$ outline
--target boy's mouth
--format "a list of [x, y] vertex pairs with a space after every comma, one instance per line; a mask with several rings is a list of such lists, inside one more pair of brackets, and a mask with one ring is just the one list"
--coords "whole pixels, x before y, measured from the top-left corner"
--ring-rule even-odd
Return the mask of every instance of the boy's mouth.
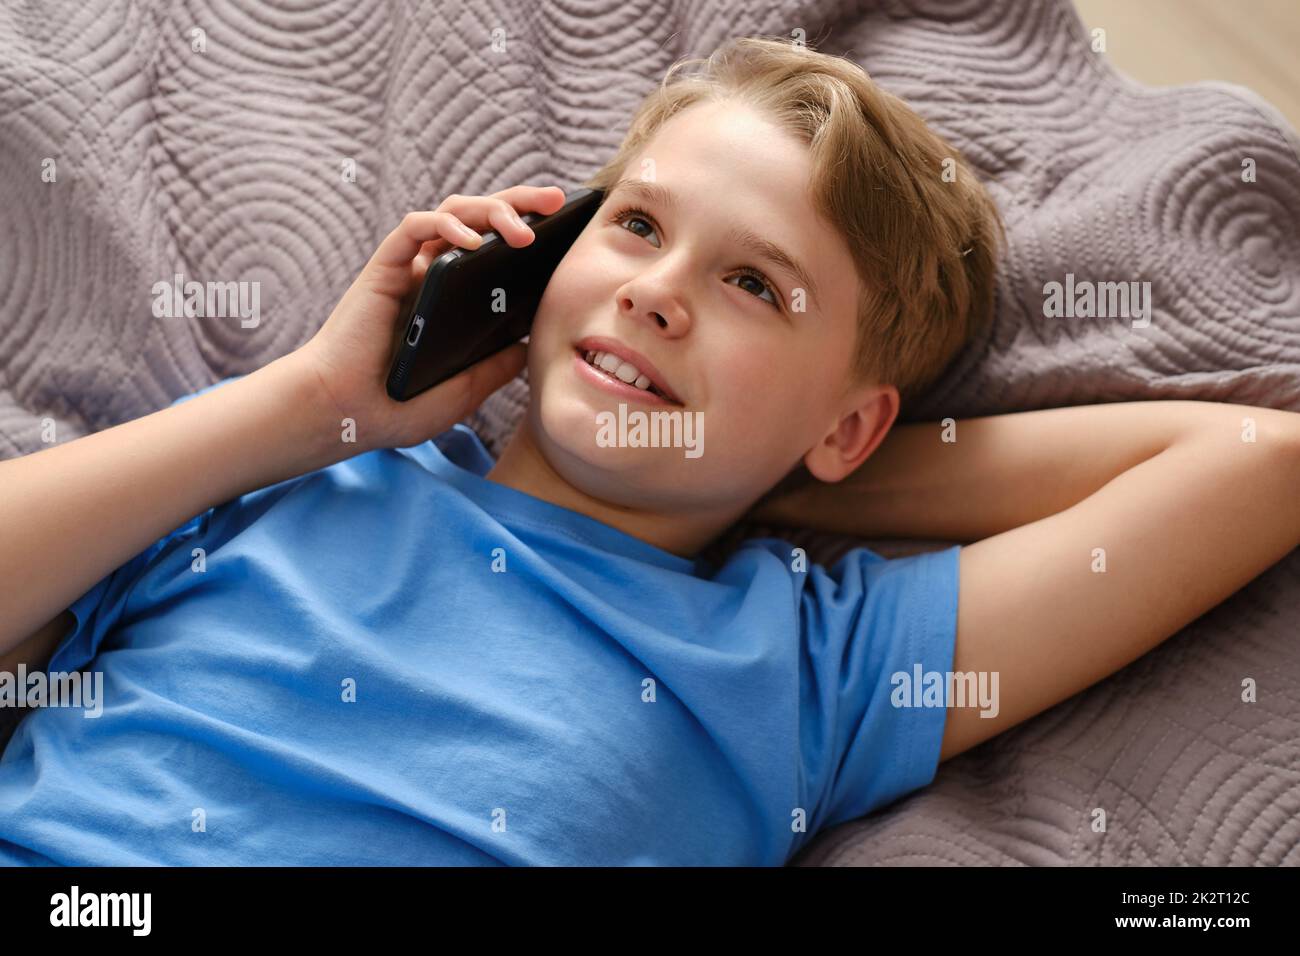
[[664, 405], [681, 406], [681, 402], [670, 397], [644, 372], [634, 364], [609, 351], [598, 349], [585, 349], [580, 344], [572, 350], [587, 375], [597, 376], [614, 390], [631, 398], [639, 398], [653, 405]]

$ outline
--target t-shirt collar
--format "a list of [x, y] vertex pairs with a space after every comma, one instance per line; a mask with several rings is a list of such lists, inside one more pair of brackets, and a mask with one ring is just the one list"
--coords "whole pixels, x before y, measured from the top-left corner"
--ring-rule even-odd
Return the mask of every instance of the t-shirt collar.
[[563, 527], [599, 548], [685, 574], [699, 575], [711, 567], [703, 558], [690, 559], [679, 556], [582, 513], [553, 503], [487, 478], [495, 461], [474, 430], [461, 422], [426, 444], [432, 453], [422, 458], [436, 474], [457, 488], [486, 511], [507, 523], [512, 518]]

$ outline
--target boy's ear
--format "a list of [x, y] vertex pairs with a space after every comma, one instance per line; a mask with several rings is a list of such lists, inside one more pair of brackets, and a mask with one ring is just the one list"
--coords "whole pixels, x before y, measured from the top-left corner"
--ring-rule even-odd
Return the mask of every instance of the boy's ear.
[[822, 481], [830, 483], [838, 482], [852, 473], [872, 454], [888, 433], [899, 412], [900, 401], [897, 389], [894, 385], [869, 385], [857, 390], [850, 399], [850, 408], [835, 425], [804, 457], [803, 461], [809, 472]]

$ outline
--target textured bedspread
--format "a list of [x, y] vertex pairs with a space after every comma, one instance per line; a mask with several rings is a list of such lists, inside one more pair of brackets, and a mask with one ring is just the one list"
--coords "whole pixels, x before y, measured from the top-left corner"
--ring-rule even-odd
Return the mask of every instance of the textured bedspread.
[[[216, 3], [54, 2], [0, 6], [0, 457], [37, 451], [47, 418], [62, 441], [144, 414], [221, 377], [250, 371], [307, 341], [378, 242], [407, 209], [435, 206], [448, 193], [488, 193], [519, 182], [576, 186], [616, 147], [632, 109], [677, 56], [706, 54], [730, 35], [802, 31], [825, 52], [848, 55], [921, 112], [987, 177], [1008, 221], [1010, 243], [995, 325], [905, 419], [936, 419], [1110, 401], [1192, 397], [1300, 409], [1300, 169], [1296, 135], [1271, 107], [1245, 89], [1213, 83], [1155, 90], [1113, 72], [1065, 0], [753, 3], [707, 0], [685, 6], [654, 0], [407, 4], [360, 0], [319, 5], [231, 0]], [[941, 768], [932, 787], [818, 838], [796, 862], [812, 864], [1300, 864], [1300, 554], [1296, 553], [1123, 672]], [[1043, 285], [1074, 279], [1150, 281], [1150, 325], [1112, 318], [1043, 318]], [[187, 280], [260, 282], [260, 319], [155, 317], [152, 288], [179, 273]], [[495, 452], [521, 409], [522, 379], [494, 397], [471, 421]], [[793, 535], [823, 561], [857, 541]], [[1242, 677], [1259, 681], [1258, 703], [1240, 702]], [[1107, 833], [1091, 831], [1094, 807], [1107, 810]]]

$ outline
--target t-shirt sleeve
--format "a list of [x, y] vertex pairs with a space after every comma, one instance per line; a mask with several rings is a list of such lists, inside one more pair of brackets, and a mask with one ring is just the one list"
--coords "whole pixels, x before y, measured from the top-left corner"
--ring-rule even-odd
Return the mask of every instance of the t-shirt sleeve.
[[960, 544], [943, 549], [889, 560], [866, 548], [851, 549], [828, 572], [813, 564], [802, 601], [807, 654], [801, 676], [802, 735], [805, 774], [814, 800], [813, 832], [864, 815], [931, 782], [937, 770], [946, 717], [945, 706], [916, 706], [911, 686], [918, 674], [951, 672], [955, 648]]
[[[210, 510], [197, 515], [151, 544], [101, 579], [68, 607], [76, 621], [72, 629], [56, 647], [47, 666], [49, 672], [73, 672], [81, 669], [93, 660], [103, 639], [113, 628], [121, 616], [132, 587], [156, 556], [175, 540], [199, 528], [210, 514]], [[175, 406], [217, 388], [243, 376], [231, 376], [176, 399], [170, 405]]]

